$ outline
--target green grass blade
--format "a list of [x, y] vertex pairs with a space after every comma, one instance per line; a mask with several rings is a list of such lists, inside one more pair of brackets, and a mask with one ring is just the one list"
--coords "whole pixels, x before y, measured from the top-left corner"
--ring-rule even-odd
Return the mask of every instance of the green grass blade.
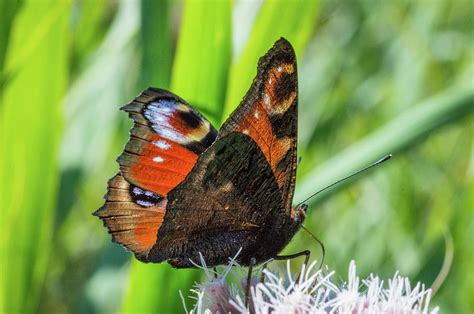
[[170, 0], [142, 0], [141, 5], [141, 24], [140, 41], [142, 49], [142, 63], [139, 84], [140, 89], [144, 89], [151, 86], [165, 88], [169, 86], [172, 61], [172, 46], [169, 11]]
[[[61, 150], [61, 169], [77, 169], [91, 175], [104, 175], [104, 164], [113, 166], [109, 157], [97, 152], [104, 152], [108, 148], [112, 148], [118, 155], [124, 143], [113, 144], [120, 119], [127, 120], [126, 116], [118, 110], [120, 106], [130, 100], [130, 94], [135, 95], [140, 92], [136, 90], [131, 91], [130, 85], [134, 82], [130, 64], [134, 59], [136, 50], [133, 45], [139, 25], [139, 17], [138, 4], [133, 1], [120, 1], [115, 17], [103, 41], [95, 52], [93, 57], [89, 59], [88, 64], [76, 78], [69, 88], [65, 103], [65, 113], [66, 125]], [[111, 172], [107, 176], [113, 175], [115, 171]], [[124, 130], [124, 135], [128, 132]], [[92, 181], [96, 181], [95, 177]]]
[[172, 90], [206, 115], [213, 124], [218, 124], [222, 111], [224, 101], [231, 50], [231, 1], [215, 1], [203, 2], [191, 0], [185, 2], [182, 26], [172, 73]]
[[[474, 93], [471, 88], [460, 87], [451, 89], [418, 104], [407, 110], [378, 130], [340, 153], [319, 167], [310, 172], [299, 182], [294, 202], [300, 201], [317, 191], [353, 172], [362, 168], [386, 154], [391, 153], [395, 155], [399, 152], [410, 147], [435, 130], [439, 130], [440, 126], [454, 121], [473, 112], [474, 106]], [[317, 202], [344, 186], [344, 182], [325, 192], [312, 198], [309, 203]]]
[[[183, 21], [172, 71], [171, 90], [185, 99], [200, 110], [214, 123], [218, 122], [217, 117], [224, 101], [224, 95], [230, 52], [231, 36], [230, 29], [231, 1], [210, 2], [205, 5], [197, 1], [189, 0], [184, 3]], [[202, 272], [194, 270], [176, 270], [167, 265], [144, 264], [134, 260], [131, 268], [129, 288], [122, 309], [123, 313], [136, 312], [150, 313], [158, 311], [164, 313], [177, 313], [183, 311], [182, 305], [179, 299], [179, 290], [186, 292], [199, 277]], [[152, 70], [157, 72], [167, 69], [161, 67]], [[152, 37], [144, 40], [157, 40]]]
[[115, 12], [115, 6], [106, 1], [88, 0], [82, 0], [75, 2], [74, 11], [74, 15], [72, 23], [72, 39], [71, 76], [74, 77], [81, 71], [82, 67], [90, 62], [91, 54], [97, 49], [107, 32]]
[[8, 46], [10, 34], [12, 23], [16, 15], [16, 13], [20, 5], [20, 0], [0, 0], [0, 73], [2, 73], [5, 57], [6, 51]]
[[[71, 81], [64, 103], [64, 129], [61, 144], [60, 167], [60, 195], [57, 205], [54, 242], [55, 256], [48, 270], [48, 291], [42, 296], [40, 312], [116, 313], [120, 307], [128, 271], [121, 266], [131, 254], [126, 254], [119, 245], [112, 242], [101, 221], [90, 214], [104, 203], [103, 196], [106, 191], [106, 181], [119, 170], [115, 160], [122, 151], [127, 138], [131, 122], [119, 108], [139, 92], [136, 88], [138, 57], [137, 43], [140, 17], [138, 1], [114, 1], [110, 8], [111, 2], [81, 1], [81, 6], [94, 4], [97, 10], [103, 10], [104, 5], [110, 20], [100, 30], [94, 29], [98, 35], [104, 33], [103, 40], [99, 43], [94, 43], [95, 39], [89, 34], [80, 33], [90, 39], [84, 40], [74, 38], [73, 47], [75, 42], [84, 42], [81, 50], [75, 50], [76, 60], [84, 60], [72, 74]], [[113, 283], [102, 277], [104, 273], [112, 273]], [[76, 35], [79, 29], [72, 29]], [[60, 289], [51, 288], [51, 284]], [[51, 303], [56, 306], [51, 310]], [[100, 256], [96, 260], [96, 252]]]
[[290, 41], [295, 49], [297, 55], [300, 57], [312, 33], [316, 23], [319, 9], [319, 1], [315, 0], [281, 1], [265, 1], [255, 22], [255, 24], [241, 56], [233, 63], [231, 67], [223, 118], [226, 118], [238, 105], [249, 87], [256, 72], [256, 65], [259, 59], [273, 44], [279, 37], [284, 37]]
[[61, 101], [67, 84], [68, 36], [68, 21], [71, 2], [37, 1], [24, 1], [16, 17], [12, 30], [5, 62], [5, 66], [13, 70], [4, 87], [4, 95], [0, 109], [0, 175], [2, 179], [0, 185], [0, 197], [2, 204], [2, 217], [0, 223], [1, 258], [0, 263], [0, 312], [35, 312], [51, 248], [51, 227], [53, 222], [58, 182], [58, 150], [62, 126]]

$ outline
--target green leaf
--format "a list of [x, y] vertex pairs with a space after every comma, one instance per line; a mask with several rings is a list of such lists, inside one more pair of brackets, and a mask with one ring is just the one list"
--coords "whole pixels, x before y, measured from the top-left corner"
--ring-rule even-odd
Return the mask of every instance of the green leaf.
[[[214, 123], [218, 122], [218, 118], [223, 103], [227, 72], [230, 58], [231, 32], [231, 1], [210, 2], [205, 5], [201, 2], [193, 0], [189, 0], [184, 3], [183, 19], [174, 63], [172, 71], [171, 90], [198, 108]], [[196, 270], [176, 270], [165, 264], [158, 265], [146, 264], [133, 260], [131, 269], [129, 286], [122, 309], [123, 313], [134, 312], [152, 313], [158, 311], [164, 313], [176, 313], [184, 311], [179, 300], [179, 290], [187, 291], [202, 273]], [[156, 40], [152, 32], [148, 32], [149, 38], [143, 38], [143, 42]], [[157, 72], [166, 71], [166, 66], [152, 69]], [[166, 77], [166, 72], [158, 75], [156, 77]], [[156, 53], [162, 53], [162, 48], [157, 48]], [[169, 12], [165, 9], [161, 9], [160, 13]], [[166, 80], [156, 79], [160, 83]], [[147, 82], [149, 86], [155, 82]]]
[[168, 88], [170, 81], [170, 77], [172, 61], [172, 46], [169, 11], [170, 0], [142, 0], [141, 5], [141, 24], [140, 41], [142, 49], [142, 63], [139, 84], [140, 89], [144, 89], [150, 86], [164, 88]]
[[265, 1], [255, 22], [255, 24], [241, 56], [232, 64], [227, 89], [226, 101], [223, 118], [227, 117], [238, 105], [249, 87], [256, 73], [256, 66], [260, 57], [264, 55], [271, 47], [275, 41], [282, 37], [290, 41], [294, 48], [298, 57], [300, 57], [312, 33], [316, 23], [319, 9], [319, 0], [304, 0], [292, 1], [280, 0], [278, 1]]
[[93, 0], [83, 0], [79, 1], [76, 1], [74, 7], [74, 16], [71, 22], [72, 34], [72, 47], [71, 68], [73, 76], [76, 73], [75, 70], [80, 70], [85, 63], [90, 62], [90, 56], [94, 53], [106, 34], [113, 17], [115, 17], [115, 7], [110, 2]]
[[[301, 200], [315, 192], [360, 169], [388, 153], [396, 154], [410, 147], [445, 124], [450, 123], [468, 114], [472, 114], [474, 107], [474, 93], [471, 88], [462, 86], [449, 89], [410, 108], [376, 131], [338, 154], [322, 165], [306, 174], [298, 185], [295, 200]], [[317, 203], [350, 182], [346, 181], [310, 199], [309, 204]]]
[[231, 1], [216, 1], [202, 2], [194, 0], [185, 1], [183, 20], [172, 73], [172, 91], [177, 94], [206, 115], [214, 124], [218, 124], [222, 111], [224, 101], [231, 50]]
[[4, 93], [0, 110], [0, 171], [0, 197], [2, 204], [0, 227], [1, 256], [0, 261], [0, 312], [35, 312], [51, 248], [51, 233], [58, 183], [58, 150], [62, 127], [61, 102], [67, 83], [68, 73], [68, 21], [71, 3], [67, 1], [30, 1], [24, 2], [15, 19], [5, 62], [6, 68], [12, 69], [4, 87]]
[[0, 0], [0, 73], [2, 73], [3, 66], [4, 64], [5, 56], [9, 41], [10, 33], [13, 21], [16, 15], [16, 13], [20, 6], [20, 0]]

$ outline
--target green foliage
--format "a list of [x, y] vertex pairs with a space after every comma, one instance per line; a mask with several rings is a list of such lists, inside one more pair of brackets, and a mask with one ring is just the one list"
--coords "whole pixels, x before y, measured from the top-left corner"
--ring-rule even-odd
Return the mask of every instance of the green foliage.
[[[300, 195], [312, 196], [312, 192], [320, 190], [334, 182], [360, 169], [385, 155], [389, 152], [396, 155], [434, 130], [444, 125], [474, 112], [474, 91], [470, 88], [457, 88], [453, 90], [448, 90], [406, 110], [375, 132], [366, 136], [353, 145], [348, 147], [320, 167], [313, 170], [306, 175], [304, 180], [300, 185], [299, 193], [295, 196], [296, 200], [301, 199]], [[326, 194], [320, 194], [308, 200], [309, 204], [316, 203], [350, 182], [346, 181], [336, 186]], [[337, 165], [344, 164], [343, 168]]]
[[227, 90], [227, 99], [224, 111], [224, 119], [231, 113], [240, 102], [251, 83], [256, 73], [256, 65], [259, 59], [280, 37], [284, 37], [291, 42], [298, 56], [300, 56], [310, 37], [313, 32], [317, 18], [319, 4], [319, 0], [299, 0], [297, 1], [268, 1], [264, 2], [259, 12], [254, 25], [242, 53], [232, 65], [230, 71], [229, 82]]
[[148, 88], [151, 83], [166, 89], [169, 85], [172, 62], [172, 40], [170, 16], [170, 1], [166, 0], [161, 1], [147, 0], [141, 1], [141, 20], [140, 43], [142, 50], [142, 60], [139, 84], [141, 89]]
[[[315, 0], [246, 2], [234, 1], [73, 0], [69, 1], [0, 0], [0, 244], [0, 312], [182, 312], [178, 289], [185, 294], [202, 273], [192, 270], [175, 270], [165, 264], [141, 264], [114, 243], [91, 212], [101, 206], [107, 180], [117, 172], [115, 160], [126, 141], [131, 122], [117, 109], [146, 87], [152, 86], [170, 89], [194, 105], [218, 126], [239, 103], [255, 75], [257, 61], [279, 36], [287, 38], [296, 48], [300, 83], [298, 151], [303, 160], [298, 169], [296, 202], [348, 173], [390, 152], [395, 156], [390, 162], [312, 199], [306, 226], [325, 243], [329, 267], [344, 273], [350, 260], [355, 259], [362, 276], [374, 271], [384, 278], [398, 269], [402, 274], [431, 285], [435, 280], [446, 257], [454, 256], [445, 280], [431, 303], [440, 305], [443, 311], [464, 312], [474, 308], [472, 266], [473, 165], [472, 160], [473, 108], [472, 13], [470, 1], [406, 1], [376, 2], [368, 0], [325, 2]], [[284, 253], [311, 248], [313, 258], [320, 259], [319, 247], [303, 232], [298, 233]], [[444, 242], [452, 238], [453, 250]]]
[[1, 14], [0, 27], [0, 69], [3, 69], [5, 59], [5, 55], [7, 47], [9, 40], [11, 30], [13, 18], [15, 17], [17, 9], [18, 9], [21, 1], [13, 0], [9, 1], [5, 0], [1, 0], [0, 3], [0, 10]]
[[[58, 154], [62, 127], [61, 100], [65, 93], [67, 82], [68, 39], [67, 31], [70, 3], [66, 1], [57, 6], [51, 1], [43, 1], [40, 6], [33, 1], [25, 1], [15, 17], [14, 22], [11, 26], [5, 62], [7, 76], [2, 95], [0, 110], [0, 172], [1, 176], [0, 193], [2, 212], [0, 223], [1, 258], [0, 263], [1, 274], [0, 281], [0, 312], [32, 312], [37, 306], [47, 268], [52, 236], [52, 229], [59, 177]], [[31, 33], [25, 33], [26, 29], [35, 30]], [[11, 14], [7, 10], [1, 14]], [[56, 45], [59, 41], [64, 45]]]

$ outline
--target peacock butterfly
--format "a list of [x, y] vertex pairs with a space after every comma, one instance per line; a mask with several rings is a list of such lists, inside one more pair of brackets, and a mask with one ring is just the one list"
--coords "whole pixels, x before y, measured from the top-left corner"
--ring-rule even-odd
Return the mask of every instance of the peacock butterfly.
[[296, 147], [297, 129], [297, 69], [295, 53], [290, 43], [281, 37], [259, 61], [256, 76], [249, 90], [240, 104], [218, 131], [198, 112], [177, 95], [161, 89], [149, 88], [122, 108], [134, 121], [129, 140], [118, 160], [120, 171], [109, 182], [104, 205], [93, 214], [102, 219], [114, 241], [131, 250], [140, 261], [157, 263], [165, 261], [178, 268], [194, 267], [193, 261], [198, 261], [200, 252], [209, 266], [224, 264], [240, 250], [237, 261], [246, 266], [260, 263], [277, 256], [301, 226], [305, 216], [305, 205], [292, 207], [297, 163]]

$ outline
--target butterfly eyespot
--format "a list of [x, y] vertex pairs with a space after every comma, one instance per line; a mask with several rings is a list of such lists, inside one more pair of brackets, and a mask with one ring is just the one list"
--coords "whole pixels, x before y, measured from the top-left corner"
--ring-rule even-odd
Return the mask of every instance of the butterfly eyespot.
[[187, 110], [178, 111], [178, 114], [182, 121], [184, 121], [187, 125], [188, 128], [193, 129], [199, 128], [202, 124], [201, 120], [198, 116], [194, 115], [191, 111]]

